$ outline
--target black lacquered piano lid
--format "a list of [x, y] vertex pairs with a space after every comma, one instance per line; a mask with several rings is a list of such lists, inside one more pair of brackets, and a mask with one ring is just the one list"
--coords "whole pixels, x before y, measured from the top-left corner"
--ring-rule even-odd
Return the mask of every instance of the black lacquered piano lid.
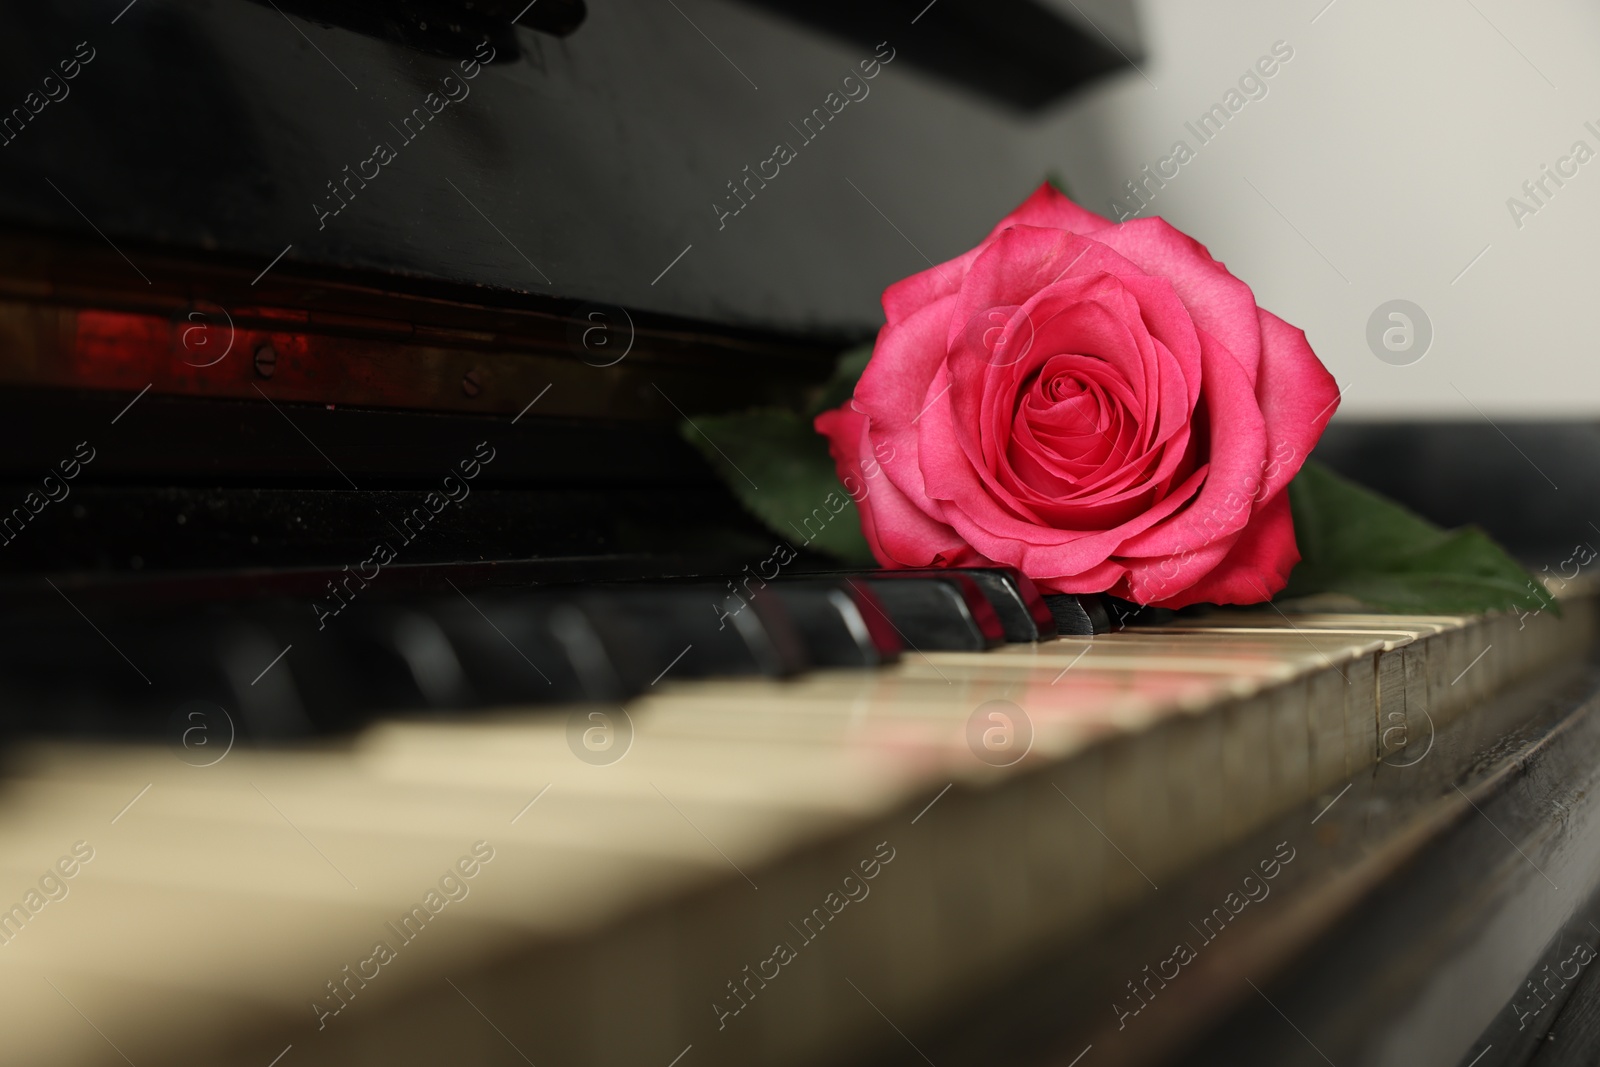
[[1, 18], [0, 224], [119, 244], [132, 285], [151, 273], [138, 252], [157, 246], [219, 256], [255, 273], [288, 249], [278, 267], [359, 269], [670, 313], [704, 322], [826, 334], [857, 333], [877, 326], [877, 296], [886, 283], [963, 249], [1044, 176], [1017, 112], [1044, 108], [1087, 78], [1126, 65], [1131, 19], [1124, 3], [1082, 4], [1097, 17], [1025, 0], [812, 5], [700, 2], [675, 5], [468, 0], [221, 2], [99, 0], [75, 5], [11, 5]]

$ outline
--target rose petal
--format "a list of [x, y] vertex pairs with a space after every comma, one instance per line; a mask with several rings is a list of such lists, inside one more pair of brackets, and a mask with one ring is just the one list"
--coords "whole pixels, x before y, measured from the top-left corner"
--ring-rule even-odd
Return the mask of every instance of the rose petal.
[[[1145, 330], [1142, 307], [1125, 282], [1154, 282], [1158, 279], [1121, 279], [1100, 273], [1059, 280], [1015, 312], [1005, 329], [1019, 335], [1018, 319], [1033, 322], [1030, 347], [1012, 367], [990, 367], [984, 347], [974, 348], [968, 332], [959, 337], [950, 358], [956, 419], [964, 450], [983, 481], [1022, 518], [1084, 530], [1116, 525], [1130, 517], [1129, 501], [1148, 500], [1152, 483], [1170, 484], [1187, 448], [1190, 413], [1189, 379], [1199, 380], [1199, 342], [1186, 319], [1180, 325], [1188, 330], [1191, 366], [1186, 368]], [[1073, 379], [1110, 402], [1098, 405], [1101, 425], [1073, 427], [1078, 433], [1053, 432], [1058, 416], [1041, 392], [1054, 377]], [[1183, 315], [1169, 286], [1143, 286], [1158, 303], [1164, 297], [1172, 303], [1156, 314]], [[981, 402], [969, 383], [982, 381]], [[1101, 505], [1097, 510], [1077, 512], [1076, 505]], [[1170, 439], [1170, 451], [1156, 447]]]
[[979, 565], [982, 561], [949, 527], [926, 516], [905, 497], [886, 476], [876, 458], [869, 428], [869, 419], [848, 405], [819, 414], [814, 422], [815, 429], [827, 437], [838, 475], [856, 503], [861, 518], [863, 534], [875, 557], [885, 566]]
[[1198, 242], [1156, 217], [1129, 221], [1096, 233], [1094, 237], [1139, 267], [1140, 272], [1168, 279], [1197, 327], [1221, 341], [1245, 370], [1252, 385], [1256, 382], [1261, 350], [1261, 337], [1255, 296], [1248, 286], [1233, 275]]
[[1100, 231], [1093, 237], [1081, 237], [1060, 229], [1014, 226], [1001, 232], [981, 246], [958, 290], [958, 300], [947, 331], [947, 347], [954, 347], [974, 326], [974, 320], [987, 325], [986, 315], [991, 309], [1021, 306], [1038, 296], [1042, 290], [1065, 278], [1103, 273], [1117, 277], [1144, 273], [1135, 263], [1100, 242], [1099, 238], [1115, 230]]
[[1030, 578], [1041, 591], [1051, 593], [1083, 594], [1107, 592], [1115, 592], [1121, 585], [1125, 577], [1125, 568], [1113, 560], [1108, 560], [1075, 574], [1055, 576], [1029, 574]]
[[[1269, 496], [1261, 489], [1268, 464], [1265, 422], [1254, 394], [1242, 369], [1215, 339], [1201, 331], [1205, 390], [1201, 398], [1208, 439], [1206, 451], [1211, 472], [1193, 502], [1179, 513], [1126, 542], [1118, 555], [1129, 558], [1130, 579], [1144, 604], [1192, 584], [1221, 560], [1251, 516], [1253, 501]], [[1183, 560], [1177, 575], [1172, 574], [1170, 559]]]
[[1268, 444], [1267, 493], [1277, 493], [1298, 472], [1336, 410], [1341, 396], [1336, 381], [1314, 354], [1302, 331], [1263, 309], [1259, 313], [1263, 344], [1261, 370], [1255, 391], [1266, 424]]
[[958, 290], [972, 263], [984, 248], [982, 244], [955, 258], [887, 286], [881, 299], [888, 325], [895, 325], [933, 302]]
[[1203, 467], [1176, 491], [1153, 505], [1149, 510], [1110, 531], [1054, 529], [1023, 520], [1007, 510], [987, 489], [960, 446], [955, 430], [951, 405], [944, 399], [930, 406], [922, 420], [917, 442], [928, 494], [943, 504], [943, 519], [982, 556], [1021, 568], [1030, 576], [1078, 576], [1102, 564], [1126, 538], [1162, 521], [1185, 504], [1205, 479]]
[[1221, 562], [1191, 585], [1171, 596], [1154, 601], [1157, 606], [1175, 609], [1197, 603], [1232, 604], [1253, 604], [1265, 601], [1286, 586], [1293, 566], [1301, 559], [1295, 538], [1289, 496], [1284, 492], [1255, 507], [1250, 520]]
[[1111, 221], [1078, 205], [1047, 181], [1042, 183], [1026, 200], [1002, 220], [990, 234], [991, 238], [1008, 228], [1019, 225], [1061, 229], [1080, 234], [1086, 234], [1112, 226]]
[[883, 450], [879, 462], [903, 495], [933, 520], [943, 520], [942, 506], [928, 497], [919, 460], [918, 421], [930, 400], [938, 398], [931, 388], [935, 376], [943, 371], [945, 354], [943, 341], [945, 321], [957, 297], [952, 293], [894, 325], [887, 326], [881, 331], [872, 357], [856, 387], [853, 404], [871, 419], [873, 439]]

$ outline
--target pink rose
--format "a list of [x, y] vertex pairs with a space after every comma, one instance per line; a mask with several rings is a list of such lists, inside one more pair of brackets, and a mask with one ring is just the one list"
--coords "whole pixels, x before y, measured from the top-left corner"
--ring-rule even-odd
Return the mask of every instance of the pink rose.
[[888, 287], [882, 296], [887, 322], [850, 403], [817, 417], [875, 556], [887, 567], [1012, 565], [1050, 592], [1110, 593], [1141, 603], [1178, 607], [1196, 602], [1255, 603], [1282, 589], [1299, 558], [1286, 490], [1339, 402], [1337, 385], [1297, 329], [1257, 306], [1253, 293], [1198, 243], [1156, 217], [1112, 224], [1044, 184], [974, 250]]

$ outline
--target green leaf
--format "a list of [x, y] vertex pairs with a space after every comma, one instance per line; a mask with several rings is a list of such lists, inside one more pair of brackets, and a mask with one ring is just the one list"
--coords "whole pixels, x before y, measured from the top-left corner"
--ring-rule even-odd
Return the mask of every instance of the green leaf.
[[863, 536], [855, 504], [838, 479], [825, 438], [815, 431], [810, 418], [785, 409], [765, 408], [727, 415], [701, 416], [679, 427], [685, 438], [700, 450], [748, 510], [795, 547], [807, 547], [834, 555], [847, 563], [873, 565], [873, 557]]
[[1386, 498], [1345, 479], [1320, 464], [1308, 461], [1289, 487], [1296, 536], [1302, 557], [1281, 597], [1340, 592], [1381, 610], [1426, 614], [1460, 614], [1502, 609], [1560, 609], [1534, 578], [1483, 531], [1471, 526], [1446, 532]]

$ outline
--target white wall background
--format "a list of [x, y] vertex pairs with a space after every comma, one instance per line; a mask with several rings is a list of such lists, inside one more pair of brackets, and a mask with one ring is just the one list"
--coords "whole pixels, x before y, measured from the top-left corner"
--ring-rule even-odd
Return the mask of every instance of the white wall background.
[[[1588, 119], [1600, 130], [1600, 7], [1570, 0], [1141, 0], [1139, 14], [1147, 58], [1129, 72], [1054, 111], [1037, 124], [1041, 162], [1065, 175], [1076, 197], [1103, 214], [1122, 183], [1170, 152], [1175, 139], [1199, 144], [1186, 128], [1281, 39], [1295, 55], [1268, 83], [1268, 95], [1248, 103], [1156, 196], [1148, 209], [1199, 239], [1254, 289], [1261, 304], [1302, 328], [1345, 391], [1340, 417], [1600, 417], [1600, 137], [1583, 127]], [[1430, 318], [1435, 336], [1424, 358], [1402, 367], [1380, 361], [1366, 343], [1367, 321], [1378, 306], [1396, 297], [1416, 302]], [[1580, 140], [1598, 154], [1517, 228], [1506, 202]]]

